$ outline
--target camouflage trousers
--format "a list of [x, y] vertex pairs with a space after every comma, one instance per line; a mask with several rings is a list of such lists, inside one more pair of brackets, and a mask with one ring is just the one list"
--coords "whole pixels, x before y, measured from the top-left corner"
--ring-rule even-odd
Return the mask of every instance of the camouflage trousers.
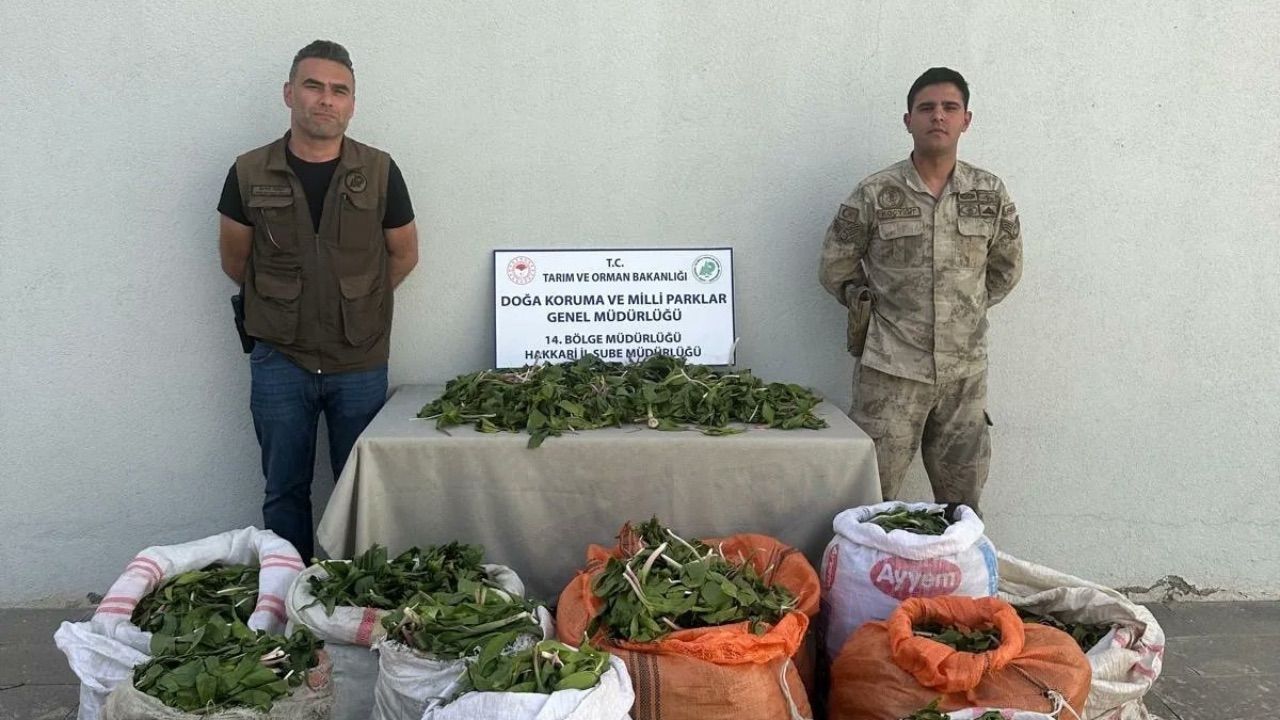
[[988, 477], [990, 456], [989, 419], [986, 413], [986, 371], [950, 383], [930, 384], [893, 376], [859, 364], [854, 379], [851, 419], [874, 440], [883, 498], [887, 500], [897, 499], [910, 463], [920, 448], [936, 503], [959, 502], [979, 511], [979, 497]]

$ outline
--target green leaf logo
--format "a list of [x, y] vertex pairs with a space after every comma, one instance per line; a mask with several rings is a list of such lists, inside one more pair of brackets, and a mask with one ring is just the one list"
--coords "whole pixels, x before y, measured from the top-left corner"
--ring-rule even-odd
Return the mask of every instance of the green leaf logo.
[[705, 283], [709, 283], [713, 282], [719, 278], [722, 272], [722, 267], [720, 262], [716, 257], [708, 255], [698, 256], [692, 266], [694, 277], [698, 280]]

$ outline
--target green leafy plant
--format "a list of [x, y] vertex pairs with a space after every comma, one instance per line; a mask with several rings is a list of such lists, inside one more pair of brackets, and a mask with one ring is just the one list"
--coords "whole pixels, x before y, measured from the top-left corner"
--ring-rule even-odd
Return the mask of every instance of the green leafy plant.
[[200, 570], [185, 572], [172, 577], [140, 600], [131, 617], [133, 624], [148, 632], [172, 635], [186, 634], [195, 626], [203, 625], [209, 618], [216, 615], [246, 623], [257, 603], [259, 567], [242, 565], [226, 566], [214, 564]]
[[288, 695], [305, 681], [307, 671], [318, 664], [318, 652], [323, 644], [308, 630], [301, 628], [288, 637], [255, 632], [239, 621], [228, 621], [215, 614], [203, 623], [194, 625], [189, 632], [179, 636], [154, 634], [151, 643], [152, 659], [135, 668], [133, 678], [136, 689], [159, 699], [168, 706], [187, 712], [206, 712], [240, 706], [268, 712], [276, 700]]
[[761, 633], [795, 607], [796, 599], [786, 588], [770, 583], [781, 557], [768, 558], [763, 578], [757, 574], [749, 558], [727, 558], [718, 550], [699, 541], [683, 539], [654, 518], [634, 529], [629, 522], [618, 536], [624, 557], [610, 559], [593, 581], [592, 592], [605, 601], [602, 611], [592, 620], [591, 636], [603, 628], [607, 636], [642, 642], [653, 641], [675, 630], [750, 621], [753, 632]]
[[1051, 614], [1040, 614], [1017, 607], [1018, 614], [1025, 622], [1041, 624], [1051, 627], [1066, 633], [1072, 637], [1083, 651], [1087, 652], [1097, 645], [1115, 626], [1109, 623], [1092, 624], [1088, 623], [1071, 623], [1063, 621]]
[[337, 606], [369, 607], [390, 610], [402, 605], [418, 593], [456, 592], [461, 581], [480, 581], [484, 578], [483, 547], [452, 542], [444, 545], [431, 546], [421, 549], [414, 547], [389, 560], [386, 548], [376, 544], [350, 562], [326, 561], [319, 563], [327, 577], [314, 576], [307, 579], [315, 600], [306, 607], [322, 604], [330, 616]]
[[993, 627], [972, 629], [930, 623], [913, 627], [914, 634], [952, 647], [959, 651], [977, 653], [991, 650], [999, 646], [1001, 637], [998, 629]]
[[[940, 699], [936, 699], [924, 708], [918, 710], [902, 719], [903, 720], [951, 720], [949, 715], [938, 710]], [[1002, 715], [997, 711], [988, 711], [977, 717], [973, 720], [1002, 720]]]
[[455, 592], [417, 593], [405, 605], [381, 619], [389, 637], [415, 650], [443, 659], [465, 658], [474, 653], [496, 635], [512, 633], [516, 638], [527, 636], [541, 640], [542, 632], [536, 614], [537, 605], [488, 583], [461, 579]]
[[442, 396], [422, 408], [417, 417], [435, 420], [439, 429], [470, 423], [483, 432], [529, 432], [529, 448], [538, 447], [547, 437], [580, 430], [638, 423], [653, 429], [670, 431], [694, 429], [713, 436], [741, 432], [747, 423], [782, 429], [821, 428], [827, 424], [812, 412], [822, 399], [797, 384], [765, 383], [748, 371], [720, 372], [706, 366], [686, 364], [683, 360], [658, 354], [636, 364], [607, 363], [592, 355], [566, 363], [531, 366], [518, 370], [492, 370], [463, 375], [449, 382]]
[[167, 705], [190, 713], [244, 706], [266, 711], [278, 700], [304, 681], [306, 672], [317, 664], [317, 653], [322, 644], [309, 630], [301, 629], [288, 637], [257, 632], [246, 626], [257, 602], [259, 567], [215, 564], [199, 570], [181, 573], [164, 582], [140, 601], [130, 619], [136, 626], [152, 633], [150, 648], [152, 659], [134, 669], [135, 688], [159, 699]]
[[947, 519], [945, 508], [913, 510], [909, 509], [904, 504], [893, 509], [881, 512], [865, 521], [880, 526], [888, 532], [895, 530], [904, 530], [915, 534], [941, 536], [952, 523]]
[[518, 639], [514, 633], [508, 632], [493, 636], [486, 642], [475, 662], [468, 666], [466, 684], [469, 689], [486, 692], [524, 692], [549, 694], [556, 691], [570, 689], [586, 690], [596, 686], [604, 672], [609, 668], [609, 655], [588, 644], [576, 649], [555, 640], [543, 640], [526, 649], [517, 652], [504, 654], [505, 650]]

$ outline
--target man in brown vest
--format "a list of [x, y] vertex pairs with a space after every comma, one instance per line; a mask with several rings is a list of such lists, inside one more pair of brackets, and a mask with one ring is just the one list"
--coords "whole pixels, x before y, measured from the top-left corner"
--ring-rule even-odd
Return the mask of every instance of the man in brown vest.
[[292, 542], [305, 559], [314, 556], [310, 489], [315, 459], [318, 417], [325, 414], [333, 473], [338, 477], [355, 441], [385, 402], [394, 289], [418, 263], [417, 233], [411, 202], [401, 173], [388, 154], [344, 136], [355, 106], [355, 83], [351, 59], [341, 44], [317, 40], [296, 53], [282, 96], [291, 113], [290, 130], [284, 137], [238, 157], [228, 174], [219, 204], [221, 265], [225, 273], [243, 289], [244, 331], [256, 340], [250, 357], [252, 417], [261, 449], [266, 488], [263, 512], [265, 526]]

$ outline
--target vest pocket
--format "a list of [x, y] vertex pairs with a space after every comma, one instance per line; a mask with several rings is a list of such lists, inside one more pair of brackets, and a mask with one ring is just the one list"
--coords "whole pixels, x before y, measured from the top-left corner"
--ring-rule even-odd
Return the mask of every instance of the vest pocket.
[[295, 340], [298, 325], [300, 298], [302, 283], [300, 275], [278, 275], [260, 271], [254, 273], [254, 291], [261, 301], [250, 319], [253, 327], [249, 329], [255, 337], [287, 344]]
[[367, 248], [383, 240], [381, 229], [381, 219], [377, 214], [377, 196], [368, 191], [357, 193], [342, 192], [341, 196], [338, 235], [338, 245], [344, 248]]
[[255, 225], [258, 247], [269, 255], [293, 254], [296, 249], [296, 239], [294, 209], [294, 198], [290, 196], [254, 196], [249, 198], [247, 205], [249, 220]]
[[380, 273], [369, 273], [361, 275], [339, 278], [339, 284], [342, 297], [341, 304], [344, 336], [353, 347], [363, 345], [384, 329], [383, 303], [385, 292], [383, 284], [380, 280]]

